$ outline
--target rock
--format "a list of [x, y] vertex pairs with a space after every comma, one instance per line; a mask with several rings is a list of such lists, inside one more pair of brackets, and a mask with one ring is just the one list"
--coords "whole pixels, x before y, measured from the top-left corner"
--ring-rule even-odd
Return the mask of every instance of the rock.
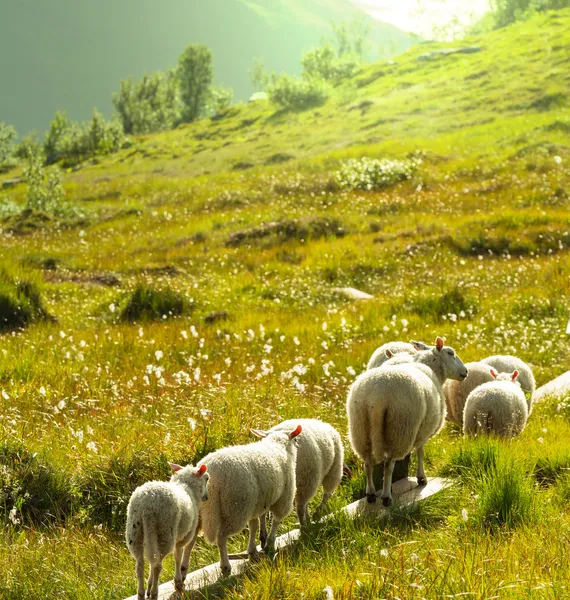
[[355, 288], [347, 287], [343, 288], [333, 288], [333, 292], [339, 293], [347, 298], [357, 300], [365, 300], [373, 298], [373, 296], [367, 293], [361, 291]]
[[249, 99], [249, 102], [261, 101], [268, 100], [268, 95], [266, 92], [260, 91], [261, 92], [256, 92], [251, 95]]
[[453, 48], [438, 50], [433, 51], [425, 53], [417, 57], [417, 61], [427, 61], [435, 59], [444, 56], [448, 56], [454, 54], [469, 54], [476, 53], [481, 51], [481, 46], [470, 46], [469, 47], [459, 48]]
[[4, 189], [8, 189], [13, 187], [19, 184], [24, 182], [23, 178], [17, 177], [19, 178], [15, 178], [4, 180], [2, 183], [2, 188]]

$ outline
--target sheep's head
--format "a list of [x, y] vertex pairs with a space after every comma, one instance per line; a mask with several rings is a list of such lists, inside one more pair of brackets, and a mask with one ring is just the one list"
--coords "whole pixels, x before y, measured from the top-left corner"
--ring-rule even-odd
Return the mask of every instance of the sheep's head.
[[462, 381], [467, 377], [468, 371], [465, 365], [457, 355], [454, 349], [448, 346], [445, 346], [442, 338], [438, 336], [435, 341], [435, 345], [431, 347], [420, 342], [410, 341], [418, 352], [431, 352], [435, 361], [438, 361], [441, 365], [445, 379], [452, 379]]
[[204, 463], [197, 467], [190, 465], [183, 467], [174, 463], [169, 463], [173, 473], [171, 480], [184, 484], [194, 488], [198, 485], [199, 496], [201, 500], [208, 500], [208, 484], [210, 476], [207, 472], [207, 467]]
[[510, 381], [520, 386], [520, 382], [518, 380], [519, 372], [516, 370], [511, 373], [498, 373], [494, 368], [490, 368], [490, 374], [498, 381]]
[[302, 433], [302, 427], [299, 423], [296, 428], [289, 432], [280, 430], [274, 431], [273, 430], [267, 431], [255, 429], [250, 429], [251, 432], [258, 437], [262, 438], [266, 438], [276, 442], [284, 444], [288, 444], [292, 441], [295, 446], [297, 443], [297, 437]]

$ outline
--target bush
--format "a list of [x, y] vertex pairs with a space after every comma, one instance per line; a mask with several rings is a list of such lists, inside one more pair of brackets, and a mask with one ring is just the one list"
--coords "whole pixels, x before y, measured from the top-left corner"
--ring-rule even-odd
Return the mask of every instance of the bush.
[[343, 163], [335, 175], [336, 180], [341, 187], [347, 189], [373, 190], [385, 188], [398, 182], [411, 179], [421, 164], [421, 159], [413, 158], [400, 160], [396, 159], [372, 159], [364, 157], [360, 159], [351, 159]]
[[60, 522], [72, 511], [75, 501], [75, 492], [69, 479], [35, 453], [30, 452], [21, 445], [4, 442], [0, 445], [0, 510], [4, 518], [15, 524], [19, 522], [25, 525], [44, 524], [55, 521]]
[[190, 44], [180, 57], [177, 72], [180, 88], [180, 92], [182, 103], [182, 118], [184, 122], [192, 122], [203, 115], [208, 101], [208, 97], [213, 77], [212, 58], [212, 52], [207, 46], [196, 44]]
[[49, 318], [49, 315], [43, 305], [39, 286], [35, 280], [29, 276], [21, 276], [0, 267], [0, 332], [12, 329], [24, 327], [32, 322]]
[[206, 109], [207, 112], [212, 115], [217, 115], [228, 109], [231, 105], [234, 93], [232, 88], [226, 88], [222, 86], [212, 86], [210, 89], [210, 97]]
[[120, 315], [121, 320], [126, 321], [146, 321], [161, 320], [173, 316], [179, 316], [185, 313], [190, 309], [190, 305], [186, 299], [169, 288], [162, 290], [156, 290], [141, 284], [137, 286], [129, 298]]
[[570, 7], [570, 0], [493, 0], [492, 5], [494, 10], [495, 24], [495, 28], [499, 28], [504, 27], [519, 20], [523, 20], [538, 12], [544, 12], [548, 10], [559, 9]]
[[334, 83], [338, 83], [353, 76], [360, 69], [360, 59], [355, 55], [351, 54], [338, 56], [333, 47], [327, 43], [306, 52], [302, 58], [303, 76], [308, 79], [321, 79]]
[[317, 79], [297, 79], [286, 74], [278, 77], [274, 77], [268, 88], [268, 95], [270, 100], [281, 107], [286, 110], [304, 110], [324, 104], [327, 100], [329, 96], [329, 89], [324, 81]]
[[24, 172], [24, 176], [28, 184], [27, 205], [28, 209], [41, 211], [47, 213], [55, 214], [61, 211], [63, 207], [64, 193], [63, 187], [61, 183], [61, 175], [58, 167], [52, 167], [44, 168], [43, 163], [43, 155], [31, 152], [28, 157], [28, 162]]
[[174, 128], [180, 119], [181, 106], [180, 102], [178, 80], [174, 71], [163, 73], [159, 72], [149, 75], [145, 74], [141, 81], [134, 83], [131, 78], [120, 81], [120, 92], [113, 94], [113, 103], [126, 134], [146, 134], [159, 131], [164, 131]]
[[4, 123], [0, 121], [0, 167], [10, 164], [14, 154], [14, 146], [17, 135], [15, 130], [12, 126], [8, 126]]
[[94, 109], [92, 119], [85, 123], [64, 122], [61, 116], [56, 118], [45, 141], [52, 152], [48, 157], [50, 163], [61, 159], [64, 166], [73, 166], [94, 156], [107, 154], [118, 151], [122, 146], [125, 140], [123, 129], [121, 123], [117, 121], [106, 121], [100, 112]]

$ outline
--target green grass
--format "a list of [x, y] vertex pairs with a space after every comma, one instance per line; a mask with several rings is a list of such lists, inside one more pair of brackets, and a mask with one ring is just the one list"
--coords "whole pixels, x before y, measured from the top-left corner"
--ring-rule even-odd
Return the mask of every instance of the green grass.
[[[497, 353], [515, 353], [532, 365], [539, 386], [566, 370], [570, 356], [567, 337], [570, 224], [568, 110], [559, 99], [568, 92], [570, 11], [561, 11], [460, 43], [482, 45], [481, 53], [418, 61], [418, 55], [445, 45], [423, 44], [390, 63], [371, 64], [315, 110], [285, 114], [262, 102], [233, 107], [223, 120], [205, 120], [169, 133], [135, 139], [132, 148], [64, 176], [67, 197], [86, 217], [80, 222], [49, 222], [17, 229], [2, 221], [1, 258], [11, 273], [23, 271], [38, 287], [43, 308], [58, 321], [38, 320], [0, 336], [0, 495], [0, 598], [122, 598], [135, 592], [134, 564], [121, 536], [127, 498], [140, 481], [168, 477], [167, 461], [194, 462], [219, 446], [250, 441], [249, 427], [265, 428], [289, 417], [319, 417], [339, 427], [355, 479], [343, 483], [332, 504], [337, 508], [363, 493], [363, 472], [346, 439], [346, 391], [375, 348], [388, 340], [445, 338], [466, 362]], [[537, 404], [523, 434], [513, 441], [464, 439], [450, 423], [426, 448], [427, 474], [453, 476], [459, 484], [414, 512], [395, 513], [383, 523], [331, 521], [315, 537], [217, 593], [229, 598], [323, 598], [322, 588], [330, 584], [337, 598], [471, 596], [485, 598], [562, 598], [568, 596], [569, 458], [570, 398]], [[359, 157], [423, 160], [411, 178], [373, 191], [341, 189], [334, 177], [343, 161]], [[190, 566], [194, 568], [217, 560], [217, 551], [200, 540]], [[8, 189], [9, 219], [25, 204], [25, 185]], [[374, 295], [366, 302], [349, 301], [332, 289], [350, 285]], [[234, 552], [245, 547], [244, 535], [230, 540]], [[172, 559], [165, 564], [164, 580], [172, 576]], [[282, 528], [295, 526], [292, 515]]]

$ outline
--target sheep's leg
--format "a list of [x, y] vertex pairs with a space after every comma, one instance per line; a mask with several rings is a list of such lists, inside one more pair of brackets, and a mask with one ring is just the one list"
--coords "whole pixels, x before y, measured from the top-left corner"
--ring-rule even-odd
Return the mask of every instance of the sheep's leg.
[[392, 477], [395, 464], [395, 460], [390, 458], [386, 458], [384, 464], [384, 476], [382, 496], [383, 506], [389, 506], [392, 502], [391, 488], [392, 482]]
[[265, 550], [267, 541], [267, 512], [260, 516], [260, 532], [259, 536], [261, 544], [263, 550]]
[[248, 522], [249, 532], [249, 538], [247, 550], [248, 555], [251, 561], [255, 561], [259, 558], [259, 554], [257, 550], [257, 545], [256, 541], [259, 519], [255, 518], [256, 519], [252, 519]]
[[365, 461], [366, 485], [366, 495], [368, 503], [376, 503], [376, 492], [374, 484], [373, 475], [373, 470], [374, 464], [371, 456], [368, 456]]
[[144, 567], [144, 559], [142, 555], [136, 559], [136, 572], [138, 585], [137, 588], [137, 596], [138, 600], [144, 600], [145, 596], [145, 590]]
[[271, 529], [268, 536], [267, 543], [267, 551], [271, 553], [275, 552], [275, 543], [277, 531], [280, 520], [273, 513], [273, 519]]
[[228, 536], [222, 536], [221, 533], [218, 537], [218, 545], [220, 556], [220, 566], [223, 576], [229, 576], [231, 573], [231, 565], [229, 559], [227, 548], [227, 542]]
[[[158, 590], [159, 580], [162, 569], [162, 561], [158, 560], [155, 564], [151, 565], [151, 577], [149, 580], [150, 589], [147, 592], [151, 600], [157, 600], [158, 596]], [[152, 585], [150, 585], [151, 578], [152, 578]]]
[[188, 570], [190, 556], [198, 536], [198, 529], [193, 537], [184, 549], [181, 567], [181, 573], [182, 581], [185, 581]]
[[427, 480], [424, 467], [424, 445], [420, 445], [416, 450], [417, 460], [417, 481], [418, 485], [423, 486], [427, 484]]
[[181, 569], [182, 559], [184, 544], [178, 541], [175, 546], [174, 553], [175, 571], [174, 580], [175, 590], [182, 593], [184, 585], [184, 579], [182, 575]]

